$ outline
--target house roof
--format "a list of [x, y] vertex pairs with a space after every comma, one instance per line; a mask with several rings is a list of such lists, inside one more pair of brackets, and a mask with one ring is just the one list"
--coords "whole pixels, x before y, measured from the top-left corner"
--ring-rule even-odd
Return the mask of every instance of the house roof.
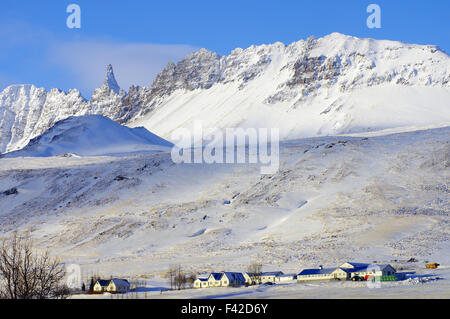
[[105, 287], [109, 285], [110, 281], [111, 280], [97, 280], [97, 282], [100, 286]]
[[204, 282], [208, 281], [208, 278], [197, 278], [197, 280]]
[[[355, 268], [366, 268], [371, 264], [363, 263], [347, 262], [343, 264], [343, 265], [345, 264], [349, 264]], [[342, 268], [342, 266], [341, 264], [340, 268]]]
[[228, 272], [224, 272], [225, 275], [231, 280], [233, 280], [245, 282], [245, 279], [243, 274], [242, 273]]
[[221, 279], [223, 275], [223, 273], [211, 273], [211, 277], [212, 275], [214, 279], [217, 280], [221, 280]]
[[272, 272], [264, 272], [260, 275], [265, 276], [278, 276], [283, 275], [283, 272], [279, 271], [276, 271]]
[[119, 279], [115, 278], [110, 280], [113, 282], [114, 282], [115, 285], [123, 285], [128, 286], [129, 284], [129, 282], [125, 279]]
[[323, 269], [317, 268], [319, 269], [305, 269], [301, 271], [298, 275], [300, 276], [305, 275], [314, 275], [325, 274], [329, 274], [336, 270], [336, 268], [321, 268]]
[[367, 272], [371, 271], [378, 270], [377, 268], [379, 268], [379, 270], [383, 270], [387, 267], [393, 267], [388, 264], [369, 264], [366, 266], [358, 267], [351, 269], [347, 269], [350, 270], [352, 272]]

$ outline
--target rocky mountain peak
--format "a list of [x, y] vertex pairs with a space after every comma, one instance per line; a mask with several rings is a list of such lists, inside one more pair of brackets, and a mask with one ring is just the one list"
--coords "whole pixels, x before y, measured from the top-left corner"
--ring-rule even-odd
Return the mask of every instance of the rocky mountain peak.
[[110, 64], [108, 65], [107, 66], [107, 70], [105, 79], [104, 84], [106, 86], [112, 91], [117, 94], [121, 93], [120, 92], [120, 87], [117, 82], [115, 78], [115, 77], [112, 65]]

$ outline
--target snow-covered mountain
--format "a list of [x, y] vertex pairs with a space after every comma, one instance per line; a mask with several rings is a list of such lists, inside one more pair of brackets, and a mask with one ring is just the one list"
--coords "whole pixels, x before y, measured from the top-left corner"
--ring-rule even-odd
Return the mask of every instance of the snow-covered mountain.
[[364, 39], [334, 33], [322, 38], [311, 38], [286, 45], [278, 43], [234, 50], [226, 57], [203, 49], [188, 56], [177, 64], [171, 63], [160, 73], [150, 87], [133, 86], [126, 92], [120, 89], [113, 72], [112, 66], [108, 66], [104, 85], [95, 91], [90, 101], [85, 100], [76, 89], [67, 93], [54, 89], [49, 92], [29, 85], [10, 86], [0, 94], [0, 152], [12, 151], [23, 147], [28, 141], [47, 130], [56, 122], [72, 115], [99, 114], [110, 118], [119, 123], [134, 126], [142, 126], [169, 140], [172, 131], [180, 126], [191, 127], [194, 120], [202, 120], [204, 127], [280, 127], [283, 139], [290, 139], [299, 137], [368, 131], [405, 126], [417, 126], [450, 123], [450, 57], [435, 46], [414, 45], [391, 41]]
[[142, 152], [169, 151], [173, 145], [169, 142], [151, 133], [144, 128], [129, 128], [120, 125], [108, 118], [97, 115], [89, 115], [78, 117], [70, 117], [64, 120], [58, 122], [46, 132], [30, 141], [28, 145], [21, 150], [2, 155], [7, 158], [16, 157], [45, 157], [65, 155], [94, 156], [98, 156], [137, 153]]
[[201, 120], [204, 127], [217, 128], [238, 127], [280, 127], [283, 139], [322, 135], [331, 135], [354, 132], [378, 130], [402, 126], [418, 126], [450, 122], [450, 57], [434, 46], [411, 45], [398, 42], [356, 38], [335, 33], [318, 39], [312, 38], [287, 45], [279, 43], [251, 47], [245, 50], [236, 49], [229, 56], [221, 57], [205, 50], [192, 54], [175, 66], [171, 64], [159, 75], [152, 87], [154, 98], [150, 108], [142, 108], [139, 115], [130, 125], [142, 125], [169, 139], [173, 129], [181, 126], [190, 128], [195, 120]]

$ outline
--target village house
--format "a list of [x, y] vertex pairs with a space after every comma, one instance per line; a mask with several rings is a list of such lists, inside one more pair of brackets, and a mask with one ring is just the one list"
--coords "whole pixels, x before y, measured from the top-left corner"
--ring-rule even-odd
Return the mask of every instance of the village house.
[[246, 279], [242, 273], [230, 272], [222, 272], [218, 273], [211, 273], [206, 279], [205, 277], [201, 278], [197, 278], [194, 282], [194, 288], [200, 288], [221, 287], [231, 287], [229, 286], [235, 287], [244, 285], [246, 283]]
[[128, 281], [124, 279], [118, 279], [104, 280], [98, 279], [93, 289], [95, 293], [102, 293], [106, 292], [113, 293], [125, 293], [129, 291], [130, 289], [130, 285]]
[[210, 278], [197, 278], [194, 282], [194, 288], [208, 288], [208, 279]]
[[114, 293], [126, 293], [130, 291], [130, 285], [128, 281], [123, 279], [111, 279], [107, 288], [107, 292]]
[[236, 272], [224, 272], [224, 276], [228, 282], [228, 286], [232, 286], [235, 287], [245, 285], [246, 281], [245, 278], [242, 273]]
[[223, 283], [222, 281], [223, 273], [211, 273], [208, 279], [208, 286], [211, 287], [220, 287], [224, 285], [228, 285], [228, 282], [225, 278]]
[[106, 291], [107, 291], [109, 284], [109, 280], [97, 280], [97, 282], [95, 284], [93, 289], [95, 293], [102, 293]]

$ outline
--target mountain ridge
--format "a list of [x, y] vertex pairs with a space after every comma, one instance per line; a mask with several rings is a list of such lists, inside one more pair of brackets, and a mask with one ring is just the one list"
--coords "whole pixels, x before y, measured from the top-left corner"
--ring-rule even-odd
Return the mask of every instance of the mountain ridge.
[[[57, 121], [72, 116], [96, 114], [108, 117], [120, 124], [143, 126], [165, 138], [169, 138], [172, 131], [178, 127], [192, 125], [192, 113], [197, 115], [197, 108], [214, 116], [210, 118], [200, 117], [206, 126], [223, 128], [228, 125], [276, 126], [284, 119], [273, 122], [266, 120], [258, 121], [254, 114], [262, 111], [277, 114], [281, 109], [295, 117], [299, 117], [295, 110], [305, 108], [302, 117], [314, 112], [315, 127], [304, 132], [296, 131], [293, 127], [286, 129], [285, 138], [313, 135], [343, 133], [348, 128], [352, 133], [356, 128], [347, 126], [349, 122], [359, 121], [348, 109], [355, 109], [358, 104], [371, 104], [362, 97], [351, 96], [355, 91], [387, 85], [394, 91], [399, 88], [400, 95], [417, 97], [422, 94], [412, 92], [417, 88], [436, 88], [435, 92], [426, 93], [443, 100], [447, 98], [450, 85], [450, 57], [436, 46], [408, 44], [386, 40], [362, 39], [335, 33], [320, 38], [312, 37], [286, 45], [280, 42], [235, 49], [226, 57], [204, 49], [192, 53], [176, 64], [171, 62], [158, 75], [150, 87], [131, 86], [127, 92], [120, 88], [114, 76], [112, 66], [108, 65], [104, 85], [94, 91], [91, 100], [84, 99], [77, 89], [66, 92], [55, 89], [49, 91], [31, 86], [10, 86], [0, 93], [0, 153], [19, 149], [24, 146], [33, 138], [49, 129]], [[334, 129], [330, 119], [323, 120], [327, 117], [344, 117], [343, 129]], [[442, 118], [446, 121], [450, 119], [445, 103], [439, 100], [435, 109], [443, 110]], [[435, 121], [435, 116], [428, 116], [429, 120], [415, 123], [406, 122], [401, 124], [429, 124]], [[199, 102], [197, 107], [189, 106], [188, 97]], [[393, 124], [383, 120], [379, 127], [388, 128]], [[177, 115], [173, 112], [179, 112], [182, 119], [169, 123]], [[388, 102], [384, 101], [373, 103], [382, 108]], [[426, 114], [432, 114], [433, 109], [425, 108]], [[234, 96], [244, 96], [238, 101], [233, 101]], [[230, 100], [230, 105], [222, 105], [223, 100]], [[264, 87], [264, 91], [255, 90], [255, 86]], [[214, 97], [207, 99], [212, 95], [221, 96], [220, 100]], [[235, 118], [231, 119], [229, 113], [236, 113]], [[366, 123], [362, 123], [364, 131], [368, 129]], [[380, 94], [393, 94], [381, 90]], [[316, 113], [323, 115], [317, 119]], [[408, 91], [402, 88], [415, 88]]]

